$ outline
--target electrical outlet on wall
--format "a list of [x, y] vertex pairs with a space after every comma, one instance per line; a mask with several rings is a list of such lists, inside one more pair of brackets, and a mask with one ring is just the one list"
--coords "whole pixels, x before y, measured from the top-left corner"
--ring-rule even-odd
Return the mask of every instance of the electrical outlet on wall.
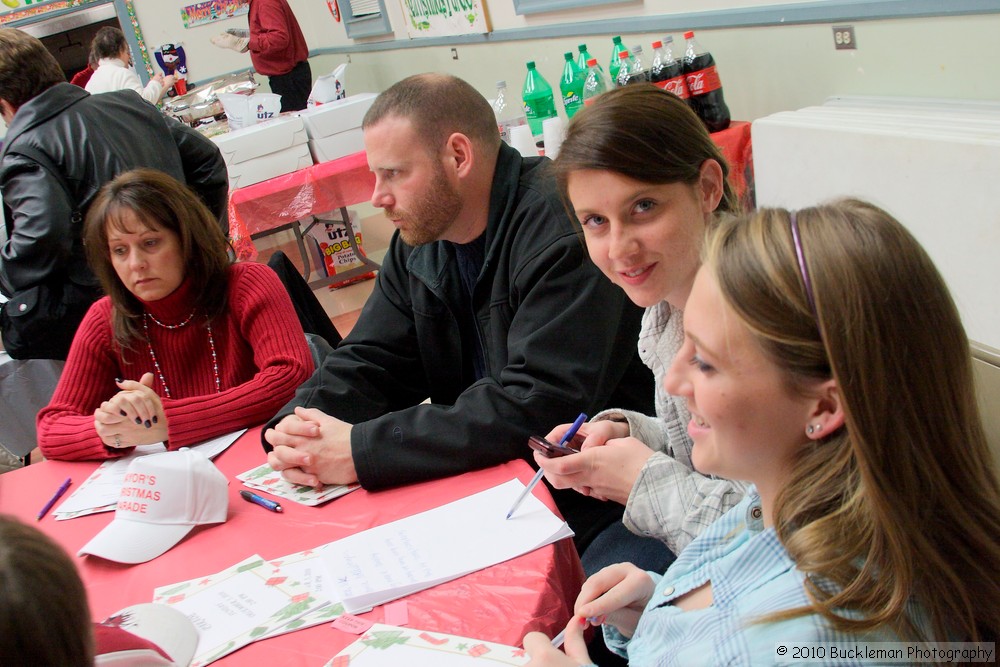
[[835, 49], [840, 50], [848, 49], [853, 50], [857, 48], [856, 43], [854, 30], [854, 26], [833, 26], [833, 32]]

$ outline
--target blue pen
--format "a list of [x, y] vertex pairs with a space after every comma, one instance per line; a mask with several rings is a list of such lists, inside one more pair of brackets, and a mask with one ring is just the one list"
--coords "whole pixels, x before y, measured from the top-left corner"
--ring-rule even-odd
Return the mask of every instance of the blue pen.
[[[545, 472], [540, 468], [521, 494], [518, 497], [506, 516], [508, 521], [520, 505], [541, 479]], [[574, 437], [581, 426], [587, 419], [587, 415], [581, 412], [572, 425], [566, 432], [558, 444], [564, 445]]]
[[241, 489], [240, 494], [244, 500], [257, 504], [273, 512], [281, 513], [283, 510], [281, 506], [276, 502], [267, 499], [255, 493]]

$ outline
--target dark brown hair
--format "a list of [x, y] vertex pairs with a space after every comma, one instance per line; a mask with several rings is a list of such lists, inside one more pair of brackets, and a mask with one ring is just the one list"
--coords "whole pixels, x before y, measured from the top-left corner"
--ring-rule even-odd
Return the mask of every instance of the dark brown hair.
[[[765, 622], [818, 612], [840, 630], [863, 633], [889, 627], [903, 640], [996, 641], [1000, 632], [1000, 482], [983, 430], [975, 395], [970, 347], [956, 307], [932, 260], [905, 227], [882, 209], [860, 200], [848, 200], [799, 210], [795, 215], [802, 257], [798, 260], [789, 211], [767, 208], [747, 217], [722, 220], [709, 234], [704, 258], [724, 297], [772, 361], [785, 371], [793, 386], [811, 380], [835, 379], [845, 417], [845, 426], [800, 450], [789, 478], [775, 500], [775, 531], [805, 577], [812, 606], [771, 614]], [[918, 637], [910, 606], [915, 601], [932, 629], [932, 637]], [[809, 277], [814, 309], [803, 274]]]
[[4, 665], [57, 665], [69, 667], [92, 667], [94, 660], [94, 641], [90, 612], [85, 589], [73, 562], [62, 548], [40, 531], [9, 516], [0, 515], [0, 654]]
[[108, 227], [125, 230], [125, 213], [129, 212], [149, 228], [157, 227], [178, 234], [184, 265], [184, 277], [198, 287], [193, 294], [193, 307], [199, 308], [209, 320], [222, 313], [226, 306], [229, 258], [227, 242], [215, 217], [192, 190], [169, 175], [154, 169], [143, 168], [122, 173], [103, 187], [88, 210], [83, 233], [88, 262], [112, 301], [112, 324], [116, 339], [124, 348], [140, 337], [143, 304], [121, 282], [112, 264], [108, 243]]
[[98, 30], [91, 43], [89, 60], [93, 62], [95, 67], [100, 59], [105, 58], [117, 58], [121, 55], [122, 51], [128, 49], [128, 45], [124, 34], [120, 29], [109, 26], [105, 26]]
[[385, 118], [396, 116], [408, 119], [417, 133], [426, 138], [428, 148], [437, 151], [442, 147], [447, 137], [456, 132], [466, 135], [479, 147], [495, 154], [501, 142], [494, 113], [486, 99], [468, 83], [454, 76], [434, 73], [426, 73], [411, 76], [396, 83], [378, 96], [364, 117], [363, 127], [367, 128], [376, 124]]
[[12, 28], [0, 28], [0, 97], [12, 105], [15, 110], [36, 96], [55, 85], [66, 81], [65, 76], [58, 63], [40, 40], [18, 29]]
[[651, 84], [636, 84], [612, 90], [597, 97], [572, 118], [554, 164], [557, 181], [564, 200], [568, 203], [567, 186], [569, 174], [579, 170], [610, 171], [644, 183], [657, 184], [684, 183], [693, 185], [698, 182], [702, 164], [709, 159], [719, 162], [724, 178], [724, 190], [717, 211], [738, 211], [739, 205], [728, 179], [729, 169], [720, 149], [714, 142], [698, 117], [682, 99]]

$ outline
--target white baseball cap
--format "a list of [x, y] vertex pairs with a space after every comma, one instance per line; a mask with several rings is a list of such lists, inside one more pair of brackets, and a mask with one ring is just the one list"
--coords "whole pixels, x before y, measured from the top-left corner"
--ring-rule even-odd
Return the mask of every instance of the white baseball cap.
[[137, 457], [129, 465], [118, 501], [114, 520], [92, 539], [79, 551], [79, 555], [90, 554], [118, 562], [132, 564], [148, 561], [164, 553], [186, 536], [195, 525], [225, 522], [228, 508], [228, 482], [224, 475], [200, 452], [184, 448], [178, 450]]
[[131, 606], [117, 612], [100, 623], [94, 625], [96, 667], [187, 667], [195, 654], [199, 641], [199, 635], [192, 621], [180, 611], [168, 605], [152, 603], [144, 603]]

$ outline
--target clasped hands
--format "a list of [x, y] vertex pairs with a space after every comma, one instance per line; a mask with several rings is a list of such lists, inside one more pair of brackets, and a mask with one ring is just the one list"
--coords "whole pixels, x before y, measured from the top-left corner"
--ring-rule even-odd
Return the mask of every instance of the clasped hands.
[[96, 432], [105, 445], [112, 448], [124, 448], [160, 442], [167, 440], [167, 423], [160, 398], [153, 389], [154, 377], [152, 373], [145, 373], [138, 381], [130, 380], [116, 380], [116, 384], [120, 391], [99, 406], [94, 413], [94, 423]]
[[524, 636], [523, 646], [532, 658], [527, 667], [573, 667], [592, 663], [587, 650], [584, 632], [591, 625], [612, 625], [625, 637], [633, 636], [641, 615], [652, 596], [655, 588], [653, 581], [647, 573], [630, 563], [620, 563], [606, 567], [588, 579], [584, 584], [574, 606], [574, 615], [567, 624], [563, 648], [565, 653], [552, 646], [548, 637], [536, 631]]
[[285, 479], [293, 483], [318, 488], [326, 484], [350, 484], [358, 481], [351, 449], [351, 433], [352, 425], [327, 415], [318, 409], [296, 407], [294, 413], [285, 417], [273, 428], [267, 430], [264, 435], [266, 441], [275, 448], [268, 454], [268, 464], [276, 471], [282, 472]]
[[[654, 452], [644, 443], [633, 437], [629, 437], [629, 424], [605, 420], [587, 423], [581, 426], [578, 433], [585, 436], [580, 453], [556, 458], [547, 458], [535, 451], [534, 456], [537, 465], [545, 471], [545, 478], [557, 489], [572, 488], [584, 495], [625, 504], [643, 466]], [[553, 429], [546, 437], [550, 442], [558, 442], [571, 424], [562, 424]]]

